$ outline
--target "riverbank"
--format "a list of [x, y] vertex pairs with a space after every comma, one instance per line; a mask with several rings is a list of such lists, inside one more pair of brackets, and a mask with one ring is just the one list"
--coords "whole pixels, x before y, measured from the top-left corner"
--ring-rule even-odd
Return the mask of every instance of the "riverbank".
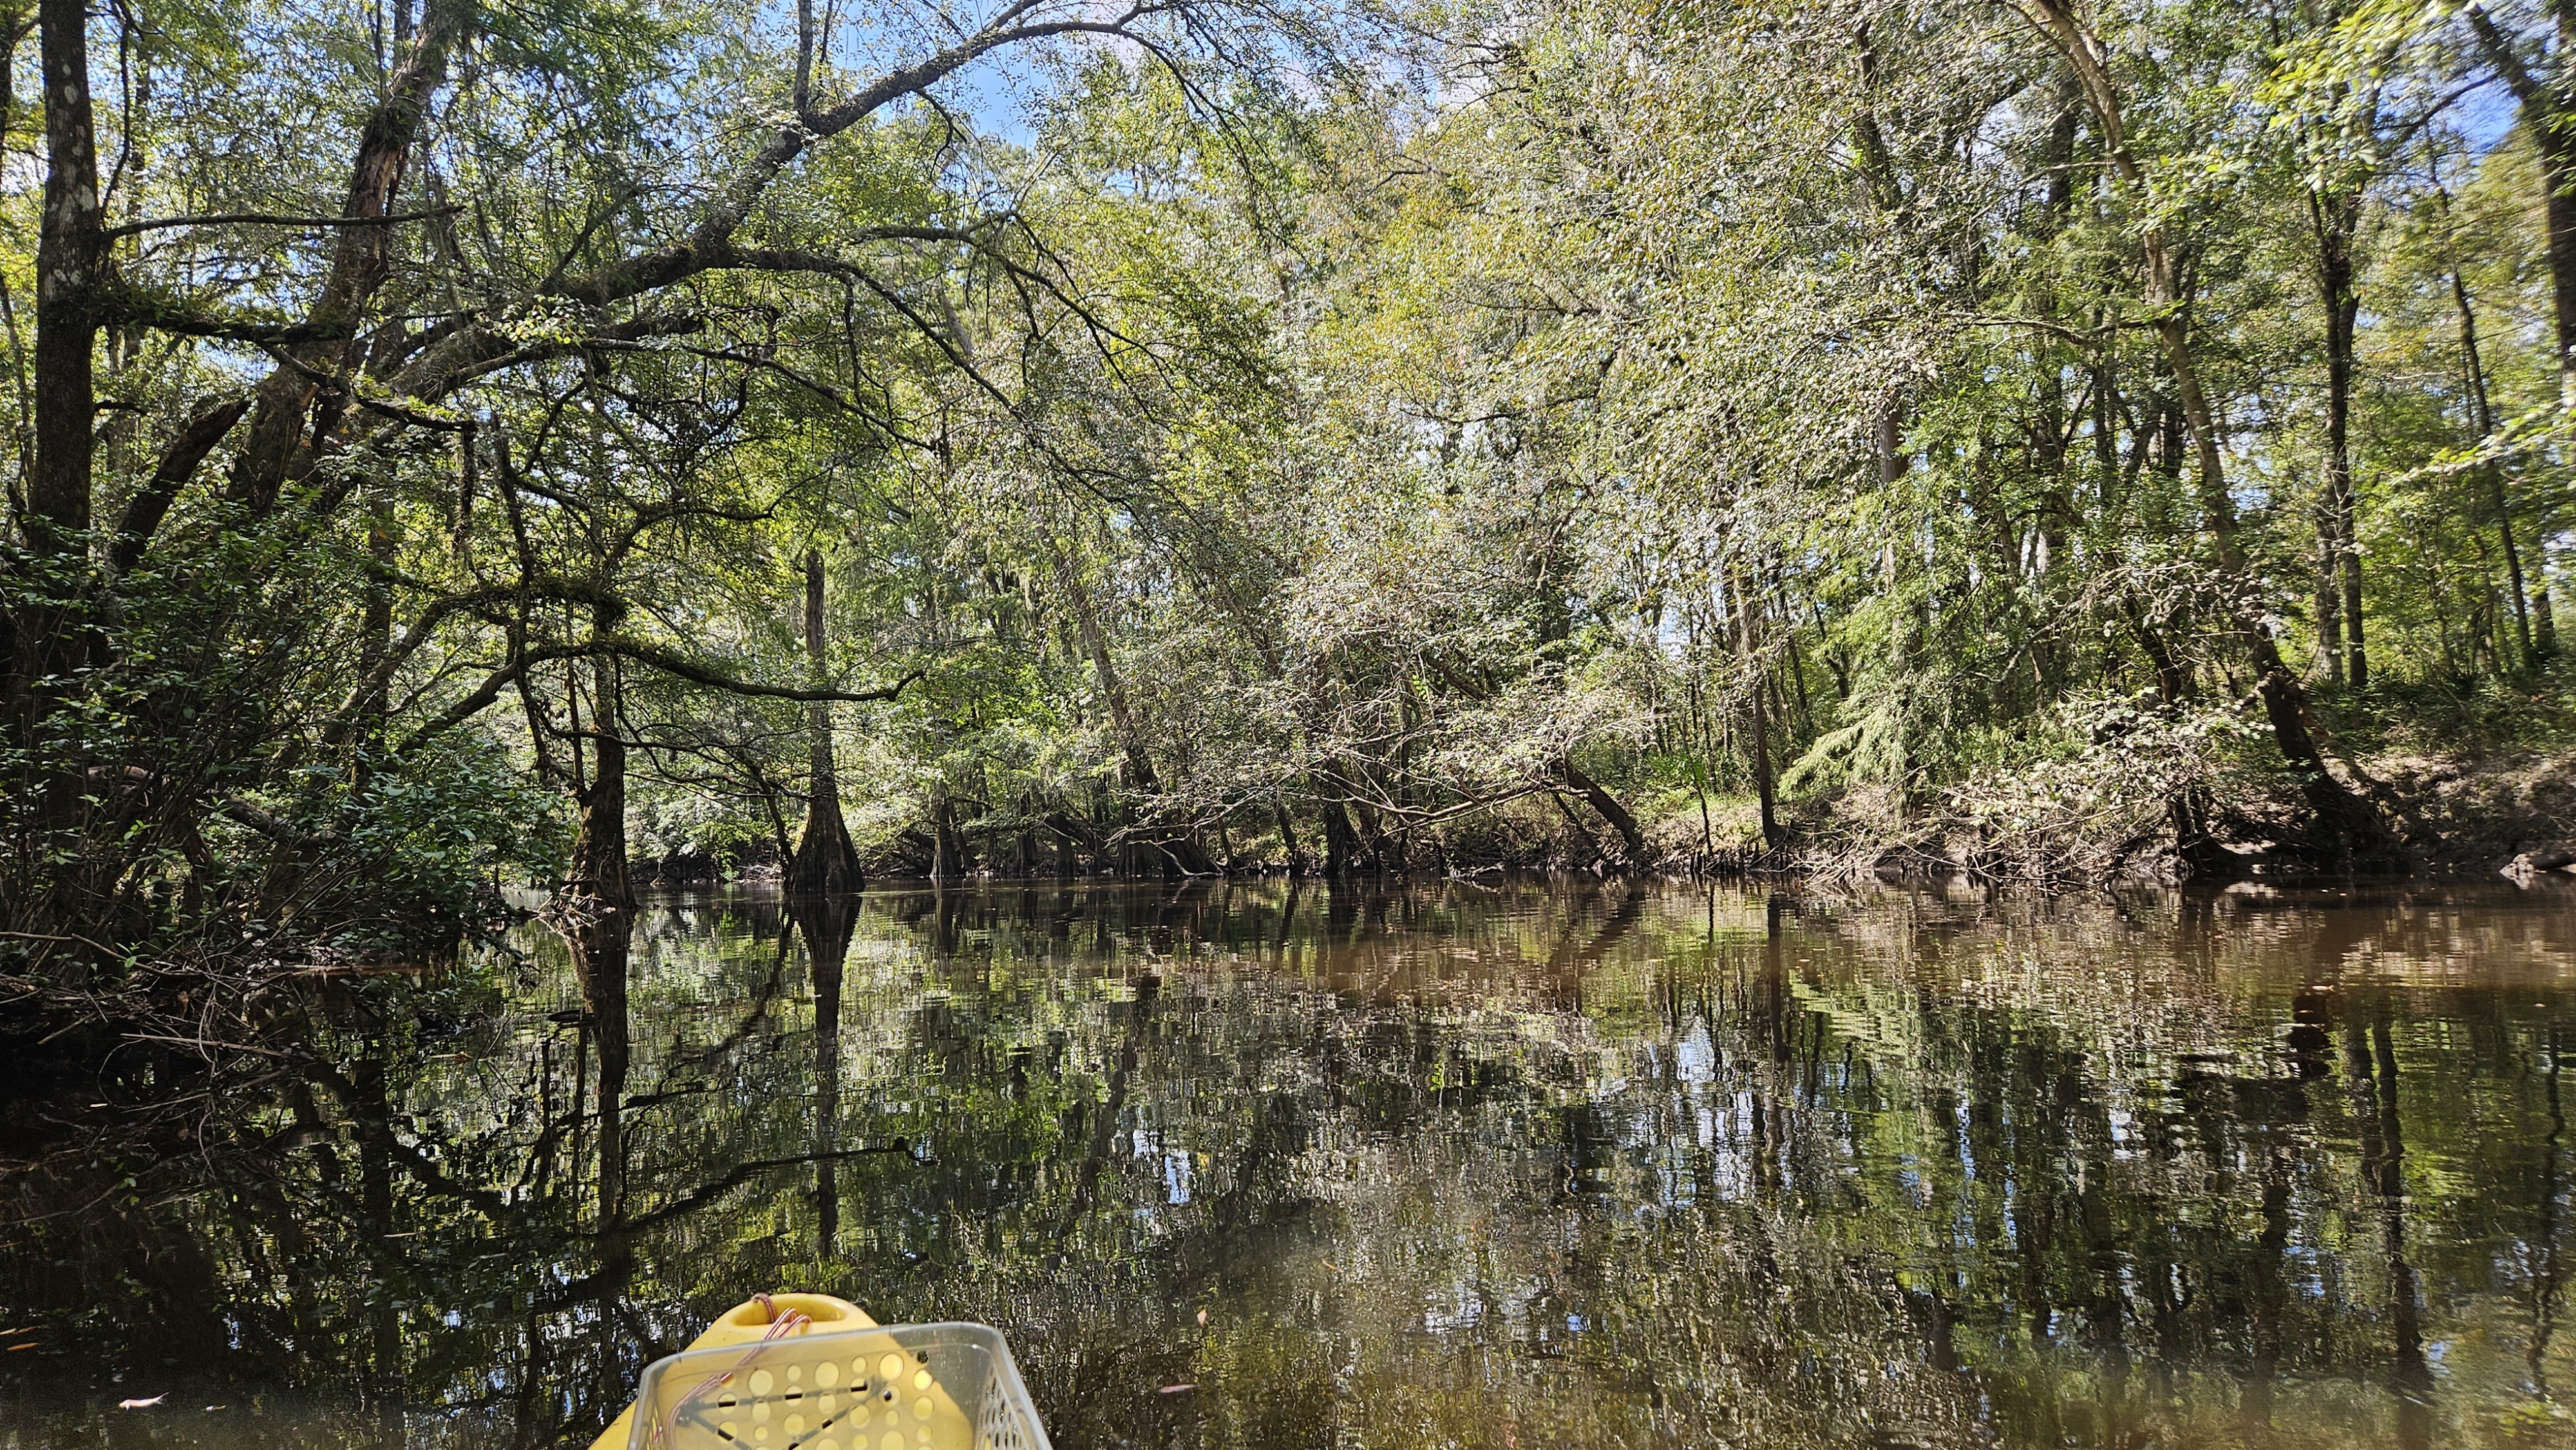
[[[2176, 884], [2260, 877], [2273, 879], [2531, 874], [2576, 865], [2576, 747], [2542, 746], [2444, 752], [2409, 743], [2363, 756], [2343, 779], [2384, 814], [2408, 869], [2353, 871], [2317, 833], [2299, 781], [2258, 761], [2219, 759], [2172, 779], [2057, 760], [2015, 772], [1993, 771], [1900, 802], [1892, 791], [1846, 790], [1780, 807], [1775, 840], [1765, 843], [1758, 797], [1648, 781], [1617, 782], [1644, 851], [1632, 857], [1617, 826], [1573, 795], [1538, 791], [1485, 812], [1456, 814], [1427, 829], [1363, 831], [1348, 875], [1579, 874], [1714, 879], [1761, 876], [1921, 878], [1956, 874], [2070, 890], [2118, 880]], [[1331, 869], [1276, 830], [1198, 834], [1202, 872], [1179, 871], [1171, 853], [1146, 845], [1083, 853], [998, 848], [960, 853], [971, 863], [955, 879], [1056, 879], [1068, 876], [1332, 875]], [[723, 862], [699, 856], [636, 863], [636, 879], [674, 888], [779, 879], [774, 861]], [[927, 837], [904, 831], [862, 849], [871, 877], [930, 878], [934, 859]], [[2188, 820], [2203, 838], [2192, 852], [2181, 845], [2176, 800], [2197, 802]]]
[[[2118, 880], [2175, 884], [2243, 879], [2528, 875], [2576, 866], [2576, 750], [2521, 749], [2471, 756], [2404, 749], [2368, 756], [2347, 779], [2385, 814], [2409, 869], [2353, 871], [2314, 835], [2307, 801], [2293, 778], [2257, 769], [2219, 770], [2191, 784], [2202, 850], [2181, 850], [2171, 797], [2103, 791], [2082, 780], [2003, 785], [1990, 776], [1900, 810], [1885, 793], [1850, 793], [1785, 812], [1776, 844], [1765, 844], [1754, 797], [1649, 787], [1631, 799], [1645, 857], [1633, 859], [1612, 827], [1562, 800], [1540, 807], [1525, 800], [1419, 832], [1372, 835], [1343, 874], [1375, 877], [1575, 874], [1724, 880], [1747, 876], [1924, 878], [1957, 874], [2069, 890]], [[1146, 843], [1087, 852], [965, 849], [954, 881], [1336, 875], [1275, 830], [1199, 838], [1200, 871], [1182, 870], [1171, 852]], [[632, 863], [634, 880], [666, 890], [782, 880], [777, 861], [683, 854]], [[932, 879], [934, 859], [926, 839], [906, 831], [862, 849], [871, 879]]]

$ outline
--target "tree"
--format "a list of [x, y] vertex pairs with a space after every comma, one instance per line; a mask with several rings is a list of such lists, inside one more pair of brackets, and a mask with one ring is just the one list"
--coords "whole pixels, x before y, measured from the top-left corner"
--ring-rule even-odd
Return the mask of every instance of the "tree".
[[[127, 940], [206, 924], [154, 895], [165, 852], [196, 860], [191, 895], [250, 840], [203, 845], [211, 821], [251, 820], [265, 900], [389, 806], [402, 771], [514, 696], [529, 727], [527, 763], [580, 802], [570, 886], [611, 905], [626, 899], [625, 785], [638, 689], [658, 684], [812, 704], [883, 699], [890, 691], [779, 682], [786, 660], [719, 661], [666, 614], [689, 551], [758, 527], [791, 493], [739, 466], [755, 436], [816, 405], [881, 448], [929, 448], [900, 409], [955, 406], [940, 377], [993, 393], [1009, 421], [1008, 380], [954, 347], [955, 287], [994, 284], [1062, 297], [1026, 219], [947, 190], [958, 135], [934, 104], [901, 106], [998, 51], [1062, 44], [1133, 44], [1178, 75], [1258, 94], [1330, 32], [1316, 15], [1170, 0], [1112, 12], [1027, 0], [960, 34], [892, 25], [869, 33], [898, 55], [871, 71], [833, 65], [834, 35], [805, 13], [790, 76], [757, 51], [717, 57], [694, 43], [718, 18], [579, 3], [519, 15], [440, 0], [399, 7], [350, 66], [285, 11], [190, 49], [135, 10], [110, 15], [122, 53], [196, 78], [232, 104], [182, 108], [147, 85], [103, 119], [91, 103], [90, 15], [78, 5], [39, 10], [47, 145], [25, 414], [32, 418], [8, 608], [15, 926], [49, 940]], [[192, 177], [130, 165], [139, 146], [207, 143], [242, 159]], [[265, 678], [164, 669], [174, 637]], [[335, 710], [299, 692], [342, 675], [353, 651], [361, 678]], [[278, 573], [320, 553], [354, 586], [335, 600], [320, 573]], [[224, 149], [249, 121], [293, 145]], [[352, 517], [368, 519], [363, 558], [336, 554]], [[578, 99], [551, 133], [528, 124], [566, 94]], [[103, 454], [89, 423], [104, 407], [119, 421]], [[338, 146], [342, 169], [324, 180], [306, 158]], [[120, 523], [102, 535], [92, 519], [122, 498]], [[698, 138], [691, 127], [724, 114], [745, 120]], [[219, 494], [196, 481], [226, 451]], [[121, 147], [103, 175], [99, 135]]]

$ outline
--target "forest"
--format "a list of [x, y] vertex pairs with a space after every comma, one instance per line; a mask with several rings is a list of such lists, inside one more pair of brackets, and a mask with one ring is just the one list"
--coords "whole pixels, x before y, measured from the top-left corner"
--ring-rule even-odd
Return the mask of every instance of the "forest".
[[557, 914], [624, 910], [653, 885], [764, 877], [825, 894], [877, 877], [1956, 871], [2050, 884], [2563, 866], [2576, 805], [2576, 718], [2559, 634], [2576, 537], [2576, 8], [2374, 0], [1742, 0], [1001, 0], [719, 7], [693, 0], [11, 1], [0, 15], [0, 325], [5, 325], [0, 1010], [25, 1037], [159, 1009], [256, 1017], [259, 974], [419, 962], [501, 930], [517, 887], [549, 888]]

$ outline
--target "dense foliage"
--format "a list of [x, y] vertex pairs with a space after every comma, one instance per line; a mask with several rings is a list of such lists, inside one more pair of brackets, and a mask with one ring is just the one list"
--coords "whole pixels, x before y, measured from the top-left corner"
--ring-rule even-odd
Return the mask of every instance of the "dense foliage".
[[2555, 8], [2328, 0], [2245, 8], [2012, 0], [1345, 9], [1240, 0], [732, 12], [675, 0], [391, 0], [357, 8], [44, 0], [8, 11], [0, 202], [8, 473], [5, 930], [24, 990], [119, 993], [206, 961], [384, 959], [453, 942], [517, 879], [618, 908], [640, 859], [665, 872], [771, 863], [818, 890], [852, 882], [865, 859], [926, 873], [1875, 859], [1892, 850], [2036, 874], [2239, 870], [2256, 839], [2308, 864], [2370, 870], [2424, 855], [2428, 814], [2385, 762], [2545, 743], [2558, 725], [2576, 351], [2576, 67]]

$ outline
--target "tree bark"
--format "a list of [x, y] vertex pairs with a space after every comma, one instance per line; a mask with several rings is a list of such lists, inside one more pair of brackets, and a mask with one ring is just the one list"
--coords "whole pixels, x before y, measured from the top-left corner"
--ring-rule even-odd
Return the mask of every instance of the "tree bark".
[[[840, 894], [859, 890], [863, 884], [861, 864], [845, 823], [837, 782], [833, 730], [828, 702], [808, 703], [810, 770], [809, 804], [802, 834], [785, 875], [790, 891], [809, 894]], [[809, 550], [805, 560], [804, 623], [811, 678], [816, 688], [823, 688], [829, 680], [824, 560], [819, 550]]]
[[[1777, 814], [1776, 781], [1769, 743], [1769, 721], [1761, 691], [1758, 687], [1753, 693], [1751, 727], [1753, 759], [1752, 767], [1757, 789], [1760, 831], [1766, 848], [1776, 849], [1784, 844], [1785, 833]], [[1702, 811], [1706, 815], [1705, 789], [1703, 780]]]
[[1403, 868], [1402, 851], [1392, 849], [1378, 812], [1364, 799], [1354, 793], [1350, 803], [1353, 821], [1360, 846], [1360, 856], [1367, 869], [1379, 872]]
[[39, 17], [47, 164], [37, 255], [37, 321], [31, 382], [34, 396], [35, 460], [27, 491], [26, 537], [40, 556], [77, 551], [90, 524], [95, 412], [94, 359], [99, 320], [95, 303], [106, 261], [87, 50], [85, 0], [40, 0]]
[[[2540, 153], [2548, 192], [2545, 206], [2547, 250], [2552, 287], [2554, 335], [2562, 402], [2576, 402], [2576, 134], [2570, 134], [2563, 108], [2552, 101], [2540, 105], [2530, 130]], [[2526, 115], [2533, 114], [2526, 99]]]
[[1112, 724], [1127, 767], [1130, 787], [1149, 792], [1159, 788], [1156, 773], [1139, 737], [1124, 684], [1115, 667], [1093, 601], [1068, 561], [1059, 556], [1057, 563], [1058, 576], [1072, 602], [1082, 642], [1111, 715]]

